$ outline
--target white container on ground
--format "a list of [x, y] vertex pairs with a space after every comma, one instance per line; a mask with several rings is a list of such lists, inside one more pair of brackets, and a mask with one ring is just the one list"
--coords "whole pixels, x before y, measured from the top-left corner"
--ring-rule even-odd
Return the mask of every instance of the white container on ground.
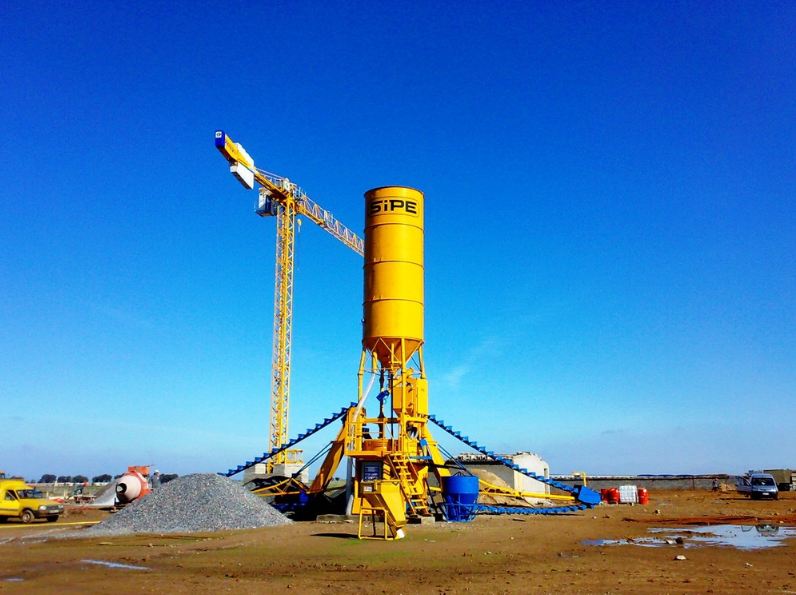
[[636, 485], [625, 485], [619, 487], [620, 497], [620, 503], [627, 504], [638, 503], [638, 490]]

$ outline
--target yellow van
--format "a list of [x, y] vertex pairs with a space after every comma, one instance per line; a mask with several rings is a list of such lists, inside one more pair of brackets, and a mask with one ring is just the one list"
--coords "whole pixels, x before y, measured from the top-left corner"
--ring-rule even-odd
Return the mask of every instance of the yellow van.
[[46, 518], [50, 523], [56, 521], [63, 512], [63, 506], [57, 502], [45, 498], [42, 492], [26, 484], [22, 479], [0, 479], [0, 523], [6, 522], [10, 518], [18, 518], [24, 523], [29, 523], [36, 519]]

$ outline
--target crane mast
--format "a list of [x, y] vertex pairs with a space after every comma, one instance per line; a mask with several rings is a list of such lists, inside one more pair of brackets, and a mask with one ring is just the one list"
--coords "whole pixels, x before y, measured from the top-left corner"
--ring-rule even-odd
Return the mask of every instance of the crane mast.
[[[295, 248], [295, 229], [297, 216], [303, 216], [312, 221], [348, 247], [362, 256], [364, 252], [363, 240], [335, 218], [333, 214], [310, 199], [302, 189], [286, 178], [255, 167], [254, 162], [242, 146], [234, 142], [222, 131], [215, 131], [215, 145], [230, 164], [230, 171], [247, 189], [254, 189], [255, 182], [260, 185], [257, 214], [261, 216], [276, 216], [276, 245], [273, 338], [271, 377], [271, 395], [269, 433], [269, 448], [280, 448], [288, 442], [288, 417], [289, 411]], [[267, 471], [272, 474], [275, 467], [298, 462], [298, 451], [285, 450], [280, 452], [268, 462]]]
[[[292, 333], [293, 285], [295, 242], [295, 225], [296, 213], [294, 201], [290, 200], [276, 207], [276, 221], [277, 225], [276, 242], [273, 342], [271, 376], [271, 399], [269, 447], [278, 447], [288, 442], [288, 427]], [[299, 453], [288, 451], [284, 451], [277, 456], [267, 471], [272, 472], [273, 465], [284, 464], [297, 461], [289, 459]]]

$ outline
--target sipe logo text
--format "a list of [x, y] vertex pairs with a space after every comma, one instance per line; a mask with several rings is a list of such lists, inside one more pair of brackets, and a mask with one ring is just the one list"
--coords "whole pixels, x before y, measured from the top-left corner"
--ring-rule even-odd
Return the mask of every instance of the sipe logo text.
[[379, 199], [368, 202], [367, 211], [370, 216], [382, 213], [389, 213], [398, 211], [402, 211], [411, 215], [417, 215], [417, 202], [413, 200], [395, 199]]

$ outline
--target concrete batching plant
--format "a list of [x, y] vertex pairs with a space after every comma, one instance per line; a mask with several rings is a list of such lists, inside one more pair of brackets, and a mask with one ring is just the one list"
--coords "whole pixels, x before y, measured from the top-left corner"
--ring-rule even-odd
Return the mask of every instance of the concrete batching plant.
[[[369, 516], [382, 523], [383, 531], [379, 536], [386, 539], [402, 538], [407, 521], [443, 515], [449, 520], [468, 520], [476, 513], [554, 514], [586, 509], [598, 504], [601, 496], [585, 486], [572, 487], [530, 470], [485, 448], [429, 413], [429, 388], [423, 358], [424, 334], [424, 194], [418, 190], [401, 186], [385, 186], [365, 192], [364, 283], [362, 352], [359, 365], [357, 399], [290, 441], [273, 443], [271, 450], [222, 474], [228, 477], [279, 456], [303, 440], [340, 419], [343, 423], [310, 487], [299, 480], [297, 473], [260, 491], [262, 495], [297, 496], [296, 505], [302, 505], [313, 496], [324, 492], [345, 455], [352, 463], [352, 512], [360, 517], [359, 537], [363, 537], [362, 520]], [[429, 421], [492, 461], [555, 489], [560, 493], [531, 493], [481, 482], [462, 465], [445, 454], [431, 434]], [[281, 201], [288, 194], [299, 212], [311, 201], [286, 179], [254, 169], [254, 177]], [[522, 498], [537, 498], [556, 505], [536, 507], [511, 507], [483, 506], [477, 502], [479, 492]], [[233, 166], [240, 165], [234, 150], [222, 151]]]

